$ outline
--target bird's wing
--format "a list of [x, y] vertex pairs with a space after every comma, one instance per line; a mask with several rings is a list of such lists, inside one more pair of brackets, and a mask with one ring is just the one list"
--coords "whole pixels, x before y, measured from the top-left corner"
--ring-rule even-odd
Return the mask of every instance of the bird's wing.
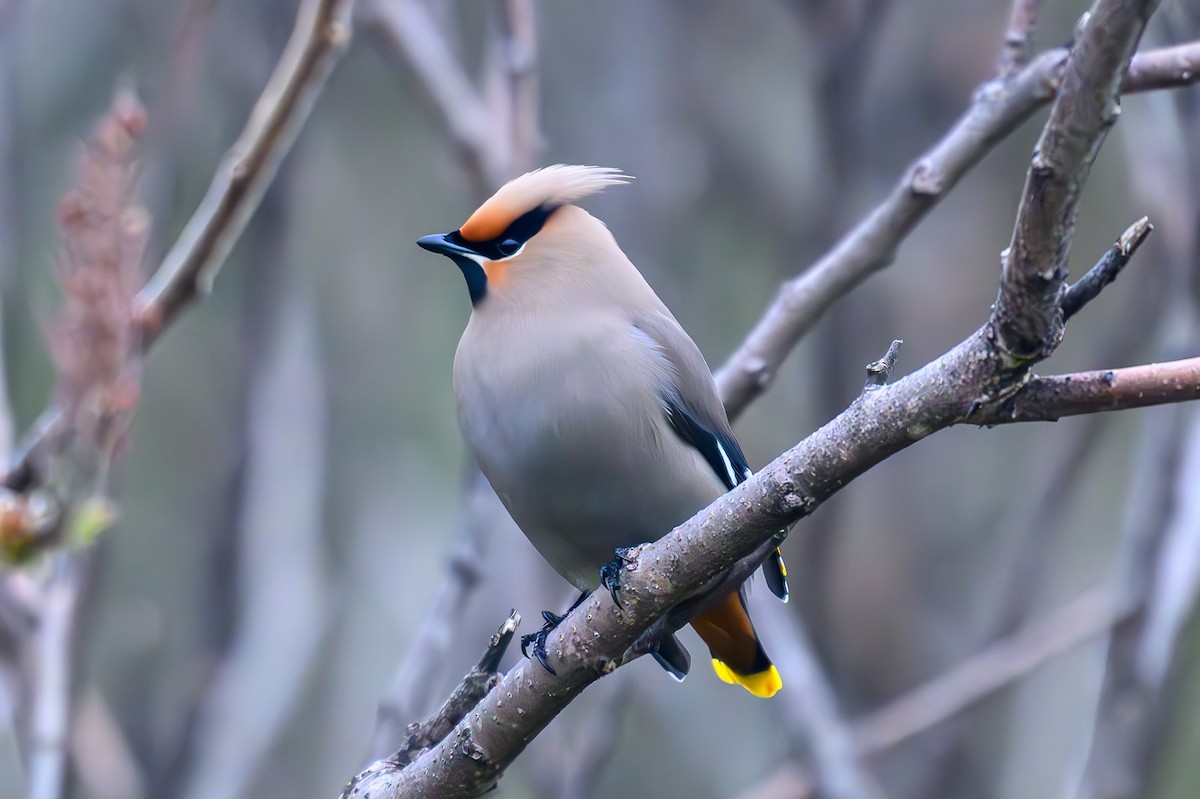
[[[745, 456], [732, 431], [708, 366], [696, 345], [672, 316], [664, 310], [657, 313], [649, 313], [634, 321], [635, 325], [660, 351], [671, 368], [660, 396], [669, 425], [679, 438], [700, 453], [727, 489], [732, 489], [750, 477], [752, 473]], [[788, 597], [786, 570], [780, 553], [777, 548], [763, 565], [763, 573], [769, 588], [777, 597], [786, 602]]]

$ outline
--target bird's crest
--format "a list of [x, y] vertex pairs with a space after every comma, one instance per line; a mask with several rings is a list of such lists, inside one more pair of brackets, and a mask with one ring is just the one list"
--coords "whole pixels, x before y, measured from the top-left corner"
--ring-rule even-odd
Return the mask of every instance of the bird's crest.
[[558, 164], [528, 172], [508, 182], [478, 208], [462, 226], [459, 232], [465, 240], [477, 242], [487, 241], [501, 234], [516, 219], [526, 213], [542, 206], [561, 206], [598, 192], [611, 185], [618, 185], [633, 179], [616, 168]]

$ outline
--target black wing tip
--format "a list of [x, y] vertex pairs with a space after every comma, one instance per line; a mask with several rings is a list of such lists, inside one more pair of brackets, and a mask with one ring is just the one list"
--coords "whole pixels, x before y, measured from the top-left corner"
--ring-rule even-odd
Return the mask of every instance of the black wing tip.
[[665, 413], [668, 423], [679, 438], [699, 452], [728, 491], [732, 489], [749, 477], [752, 473], [735, 438], [723, 434], [703, 422], [687, 407], [686, 403], [676, 396], [662, 397]]
[[657, 649], [650, 653], [654, 658], [670, 676], [678, 682], [682, 682], [689, 672], [691, 660], [690, 655], [676, 636], [672, 634], [663, 638], [659, 643]]

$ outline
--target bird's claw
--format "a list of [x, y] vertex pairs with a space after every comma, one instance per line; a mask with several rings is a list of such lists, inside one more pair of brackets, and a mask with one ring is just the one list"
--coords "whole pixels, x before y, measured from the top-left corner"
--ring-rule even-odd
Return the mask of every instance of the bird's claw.
[[[556, 670], [549, 664], [546, 649], [546, 640], [549, 633], [565, 618], [549, 611], [542, 611], [544, 623], [541, 629], [536, 632], [522, 636], [521, 641], [521, 651], [525, 657], [534, 659], [549, 673], [556, 676]], [[532, 656], [529, 650], [532, 646]]]
[[630, 556], [630, 548], [617, 548], [614, 559], [602, 566], [600, 573], [601, 585], [608, 590], [614, 603], [623, 612], [625, 608], [618, 594], [620, 586], [620, 575], [626, 564], [633, 562], [634, 558]]

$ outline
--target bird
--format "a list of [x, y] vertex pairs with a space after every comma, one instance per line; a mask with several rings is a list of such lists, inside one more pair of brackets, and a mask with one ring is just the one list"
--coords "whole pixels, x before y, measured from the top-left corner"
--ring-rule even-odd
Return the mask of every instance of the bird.
[[[752, 474], [733, 432], [703, 354], [620, 247], [605, 224], [575, 203], [632, 178], [615, 168], [557, 164], [528, 172], [504, 184], [455, 231], [419, 238], [420, 248], [449, 257], [464, 276], [473, 309], [455, 353], [452, 374], [459, 426], [470, 453], [519, 528], [555, 570], [582, 592], [576, 604], [603, 583], [618, 603], [615, 551], [661, 537]], [[763, 648], [749, 615], [744, 584], [723, 597], [713, 597], [690, 623], [709, 648], [716, 676], [764, 698], [783, 687], [779, 672]], [[675, 635], [668, 635], [651, 654], [675, 679], [683, 680], [691, 659]], [[777, 548], [762, 566], [769, 589], [781, 599], [787, 600], [786, 568]], [[545, 635], [562, 617], [545, 610], [546, 626], [523, 641], [547, 670], [554, 672], [545, 655]]]

